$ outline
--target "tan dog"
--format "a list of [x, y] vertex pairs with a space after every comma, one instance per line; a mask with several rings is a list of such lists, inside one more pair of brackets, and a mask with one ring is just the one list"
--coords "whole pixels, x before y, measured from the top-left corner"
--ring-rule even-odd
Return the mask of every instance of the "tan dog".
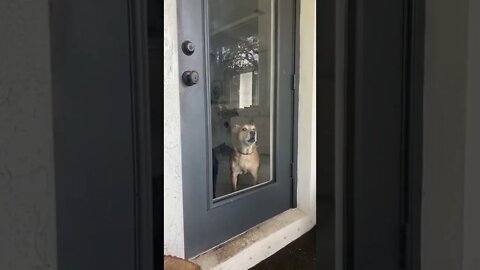
[[258, 174], [260, 163], [259, 154], [257, 150], [257, 132], [254, 124], [244, 124], [243, 126], [235, 125], [232, 130], [232, 142], [233, 150], [230, 161], [231, 175], [231, 182], [234, 193], [237, 190], [238, 174], [243, 174], [250, 173], [253, 178], [253, 185], [258, 184]]

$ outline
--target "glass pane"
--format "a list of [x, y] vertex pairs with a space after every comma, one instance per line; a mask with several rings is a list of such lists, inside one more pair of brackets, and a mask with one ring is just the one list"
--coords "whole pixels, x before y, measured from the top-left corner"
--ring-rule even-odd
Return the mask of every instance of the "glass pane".
[[211, 126], [213, 163], [213, 183], [214, 199], [257, 185], [271, 181], [273, 177], [273, 123], [274, 91], [273, 87], [274, 77], [274, 12], [274, 0], [209, 0], [209, 69], [211, 101]]

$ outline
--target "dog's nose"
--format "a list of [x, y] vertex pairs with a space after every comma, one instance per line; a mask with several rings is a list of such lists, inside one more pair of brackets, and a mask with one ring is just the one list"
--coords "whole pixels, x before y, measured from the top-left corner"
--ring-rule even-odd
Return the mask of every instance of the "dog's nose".
[[251, 136], [255, 136], [256, 131], [255, 133], [255, 131], [251, 131], [250, 134]]

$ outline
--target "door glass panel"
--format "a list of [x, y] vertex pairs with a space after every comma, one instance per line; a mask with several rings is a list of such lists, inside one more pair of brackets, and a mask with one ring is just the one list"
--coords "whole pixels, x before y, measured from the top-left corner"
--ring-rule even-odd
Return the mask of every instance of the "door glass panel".
[[212, 179], [213, 194], [214, 198], [219, 198], [274, 180], [273, 165], [274, 155], [273, 151], [274, 135], [274, 65], [274, 0], [208, 0], [209, 47], [209, 73], [211, 105]]

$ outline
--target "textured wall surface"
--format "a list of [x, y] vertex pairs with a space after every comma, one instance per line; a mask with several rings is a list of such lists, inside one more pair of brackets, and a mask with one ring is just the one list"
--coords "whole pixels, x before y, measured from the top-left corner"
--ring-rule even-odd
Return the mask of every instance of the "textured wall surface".
[[176, 0], [166, 0], [164, 4], [164, 106], [164, 144], [165, 148], [164, 153], [164, 253], [181, 257], [184, 257], [183, 207], [181, 161], [180, 110], [178, 64]]
[[0, 270], [56, 269], [55, 218], [54, 193], [52, 120], [50, 74], [49, 21], [48, 0], [1, 0], [0, 5], [0, 31], [1, 35], [0, 48]]
[[425, 58], [424, 111], [424, 149], [422, 219], [422, 270], [445, 270], [462, 269], [464, 186], [464, 178], [465, 114], [465, 108], [467, 69], [467, 52], [468, 0], [451, 1], [443, 0], [426, 0]]

